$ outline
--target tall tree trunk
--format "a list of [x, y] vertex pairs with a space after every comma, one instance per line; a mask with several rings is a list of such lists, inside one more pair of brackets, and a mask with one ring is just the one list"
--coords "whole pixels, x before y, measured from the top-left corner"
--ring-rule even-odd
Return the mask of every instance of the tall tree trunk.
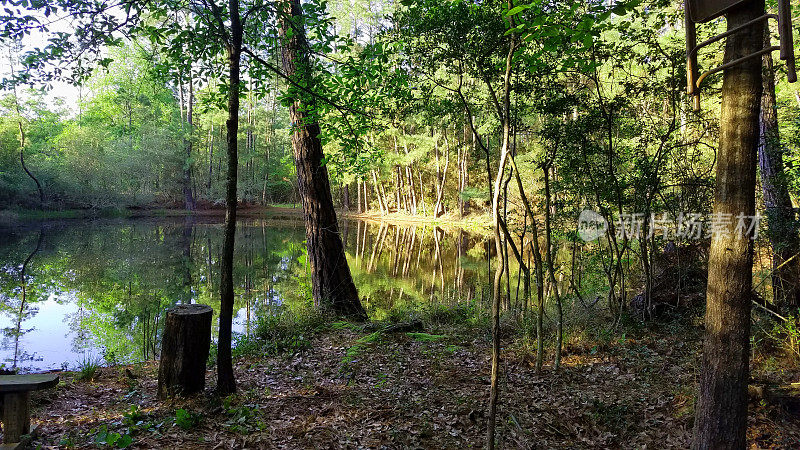
[[[336, 313], [366, 320], [366, 313], [361, 304], [346, 259], [331, 195], [327, 166], [322, 165], [323, 153], [319, 125], [308, 112], [314, 109], [313, 97], [290, 87], [287, 95], [293, 100], [289, 108], [292, 122], [295, 126], [292, 135], [292, 143], [305, 221], [308, 256], [312, 279], [312, 294], [316, 306], [329, 308]], [[280, 22], [282, 66], [286, 76], [303, 86], [312, 86], [311, 69], [307, 48], [300, 0], [289, 0]]]
[[226, 186], [226, 212], [224, 224], [224, 241], [222, 250], [220, 283], [221, 297], [219, 319], [217, 370], [217, 391], [223, 394], [230, 394], [237, 390], [232, 366], [231, 341], [234, 300], [233, 267], [237, 206], [238, 146], [240, 67], [243, 31], [238, 8], [238, 0], [229, 0], [231, 23], [231, 41], [227, 43], [227, 48], [229, 63], [229, 89], [227, 129], [227, 144], [228, 162]]
[[357, 200], [357, 212], [360, 214], [364, 212], [366, 211], [363, 207], [362, 193], [361, 182], [360, 180], [356, 180]]
[[214, 136], [213, 123], [211, 123], [208, 135], [208, 141], [209, 165], [207, 185], [207, 192], [208, 198], [211, 198], [211, 186], [213, 175], [213, 158], [214, 140]]
[[507, 161], [510, 153], [510, 112], [511, 108], [510, 101], [513, 54], [516, 47], [516, 41], [512, 35], [505, 63], [505, 69], [503, 87], [503, 105], [498, 107], [498, 115], [501, 120], [503, 129], [501, 150], [497, 173], [494, 182], [494, 191], [492, 197], [492, 210], [494, 234], [497, 255], [497, 266], [495, 270], [493, 289], [492, 318], [492, 345], [490, 403], [487, 433], [487, 448], [491, 450], [495, 449], [495, 435], [497, 408], [499, 397], [500, 329], [501, 280], [504, 269], [504, 260], [503, 256], [505, 244], [500, 233], [500, 192]]
[[350, 205], [349, 184], [345, 183], [342, 188], [343, 194], [343, 207], [345, 211], [349, 212], [351, 208]]
[[434, 217], [438, 217], [444, 214], [443, 198], [444, 194], [447, 172], [450, 156], [449, 141], [447, 135], [447, 130], [446, 126], [443, 130], [445, 145], [444, 149], [445, 155], [445, 161], [442, 171], [439, 170], [439, 162], [438, 147], [436, 152], [437, 160], [437, 187], [438, 185], [436, 203], [434, 209]]
[[[768, 225], [768, 234], [773, 252], [772, 259], [772, 272], [773, 302], [784, 309], [800, 306], [800, 266], [797, 259], [787, 261], [800, 251], [800, 241], [795, 214], [789, 194], [784, 171], [784, 148], [780, 140], [776, 105], [775, 82], [775, 72], [771, 54], [767, 53], [763, 58], [764, 67], [760, 117], [760, 140], [758, 160]], [[765, 28], [766, 43], [770, 36]]]
[[195, 199], [192, 191], [191, 168], [191, 160], [193, 148], [193, 134], [194, 130], [193, 123], [193, 104], [194, 100], [193, 81], [190, 67], [188, 93], [188, 102], [186, 108], [186, 122], [189, 128], [188, 138], [184, 140], [185, 146], [185, 158], [183, 166], [183, 189], [185, 209], [191, 211], [195, 210]]
[[[749, 375], [750, 308], [752, 296], [753, 241], [748, 233], [734, 230], [732, 225], [727, 233], [718, 233], [712, 236], [710, 249], [705, 322], [705, 338], [694, 428], [693, 449], [744, 449], [746, 445], [747, 415], [747, 387]], [[719, 150], [716, 177], [714, 214], [731, 214], [735, 226], [738, 215], [753, 216], [755, 212], [756, 155], [759, 138], [759, 106], [762, 91], [761, 58], [755, 58], [725, 70], [723, 79]], [[728, 37], [725, 49], [726, 62], [757, 52], [763, 45], [763, 27], [757, 24]], [[764, 14], [764, 0], [753, 0], [742, 4], [728, 13], [727, 20], [729, 31]]]
[[563, 313], [558, 284], [555, 277], [555, 271], [553, 251], [553, 246], [551, 242], [552, 233], [551, 226], [551, 194], [549, 177], [550, 163], [543, 165], [546, 204], [545, 207], [545, 222], [546, 254], [547, 269], [552, 290], [556, 301], [557, 319], [556, 345], [554, 363], [554, 370], [558, 370], [560, 366], [562, 341], [563, 339]]

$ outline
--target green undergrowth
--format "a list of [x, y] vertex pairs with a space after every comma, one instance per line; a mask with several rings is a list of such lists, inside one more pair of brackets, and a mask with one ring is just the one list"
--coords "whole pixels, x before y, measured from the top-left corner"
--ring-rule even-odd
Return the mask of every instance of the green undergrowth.
[[422, 305], [409, 305], [399, 306], [386, 310], [381, 310], [370, 312], [375, 323], [383, 326], [416, 321], [422, 322], [422, 328], [428, 332], [445, 333], [454, 329], [472, 330], [481, 328], [488, 329], [490, 324], [488, 311], [478, 307], [477, 301], [471, 300], [447, 305], [440, 303], [433, 303]]
[[[488, 334], [489, 322], [487, 313], [476, 307], [475, 301], [447, 305], [432, 304], [415, 307], [404, 306], [378, 312], [372, 311], [373, 320], [365, 323], [347, 321], [318, 310], [309, 305], [300, 307], [273, 307], [260, 316], [252, 334], [234, 336], [233, 358], [266, 356], [298, 353], [311, 348], [315, 337], [324, 333], [352, 332], [361, 335], [348, 348], [342, 362], [346, 365], [390, 334], [421, 343], [431, 343], [457, 341], [461, 337], [474, 335], [476, 329], [482, 329], [481, 334]], [[209, 364], [213, 365], [216, 360], [216, 348], [212, 346]]]
[[409, 332], [405, 334], [415, 341], [424, 342], [437, 342], [448, 337], [444, 335], [438, 335], [421, 332]]

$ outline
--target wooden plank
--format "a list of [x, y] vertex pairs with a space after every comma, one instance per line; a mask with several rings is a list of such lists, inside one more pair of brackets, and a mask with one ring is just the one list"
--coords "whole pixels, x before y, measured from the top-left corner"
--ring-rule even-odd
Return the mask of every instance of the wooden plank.
[[7, 393], [31, 391], [46, 389], [57, 385], [59, 381], [58, 375], [54, 374], [29, 374], [25, 375], [0, 375], [0, 393]]
[[687, 0], [689, 14], [692, 21], [696, 23], [700, 23], [709, 21], [723, 14], [733, 7], [739, 4], [751, 0]]

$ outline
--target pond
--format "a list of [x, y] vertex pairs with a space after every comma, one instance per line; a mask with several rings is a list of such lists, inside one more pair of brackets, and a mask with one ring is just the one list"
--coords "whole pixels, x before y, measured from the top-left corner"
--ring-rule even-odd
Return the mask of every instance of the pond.
[[[215, 220], [190, 218], [43, 222], [0, 233], [0, 327], [2, 334], [0, 365], [25, 371], [74, 369], [86, 360], [108, 364], [135, 362], [157, 358], [164, 311], [178, 303], [203, 303], [219, 309], [219, 263], [221, 250], [222, 224]], [[486, 298], [488, 278], [487, 255], [493, 249], [485, 237], [457, 229], [444, 229], [428, 225], [405, 226], [344, 220], [340, 223], [348, 260], [364, 306], [373, 318], [380, 318], [393, 307]], [[236, 296], [234, 330], [239, 335], [252, 334], [259, 318], [277, 309], [310, 303], [310, 292], [303, 227], [300, 221], [250, 219], [238, 223], [234, 270]], [[218, 328], [216, 314], [212, 328]]]

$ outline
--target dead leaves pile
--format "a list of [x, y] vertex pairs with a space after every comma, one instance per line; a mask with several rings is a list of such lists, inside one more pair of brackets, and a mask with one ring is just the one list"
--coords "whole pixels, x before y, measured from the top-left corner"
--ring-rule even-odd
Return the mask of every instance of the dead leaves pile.
[[[132, 436], [131, 448], [410, 448], [473, 448], [484, 447], [489, 373], [487, 334], [468, 330], [447, 330], [443, 339], [420, 339], [409, 333], [385, 334], [364, 344], [364, 333], [342, 328], [315, 337], [311, 349], [292, 355], [246, 358], [236, 362], [238, 394], [222, 399], [213, 395], [214, 373], [209, 369], [204, 395], [165, 403], [155, 400], [157, 363], [127, 367], [136, 377], [126, 375], [124, 368], [104, 368], [96, 382], [76, 382], [66, 373], [59, 388], [34, 395], [34, 422], [41, 425], [35, 444], [47, 448], [112, 448], [95, 440], [101, 429]], [[499, 426], [500, 448], [688, 448], [691, 434], [693, 395], [698, 364], [699, 337], [666, 333], [641, 339], [624, 339], [600, 353], [567, 354], [558, 373], [547, 367], [538, 375], [524, 352], [510, 342], [504, 354]], [[749, 435], [753, 448], [787, 447], [800, 441], [798, 420], [767, 405], [752, 405]], [[182, 416], [195, 418], [188, 424], [177, 419], [176, 410], [183, 410]], [[359, 341], [358, 353], [350, 350]]]

